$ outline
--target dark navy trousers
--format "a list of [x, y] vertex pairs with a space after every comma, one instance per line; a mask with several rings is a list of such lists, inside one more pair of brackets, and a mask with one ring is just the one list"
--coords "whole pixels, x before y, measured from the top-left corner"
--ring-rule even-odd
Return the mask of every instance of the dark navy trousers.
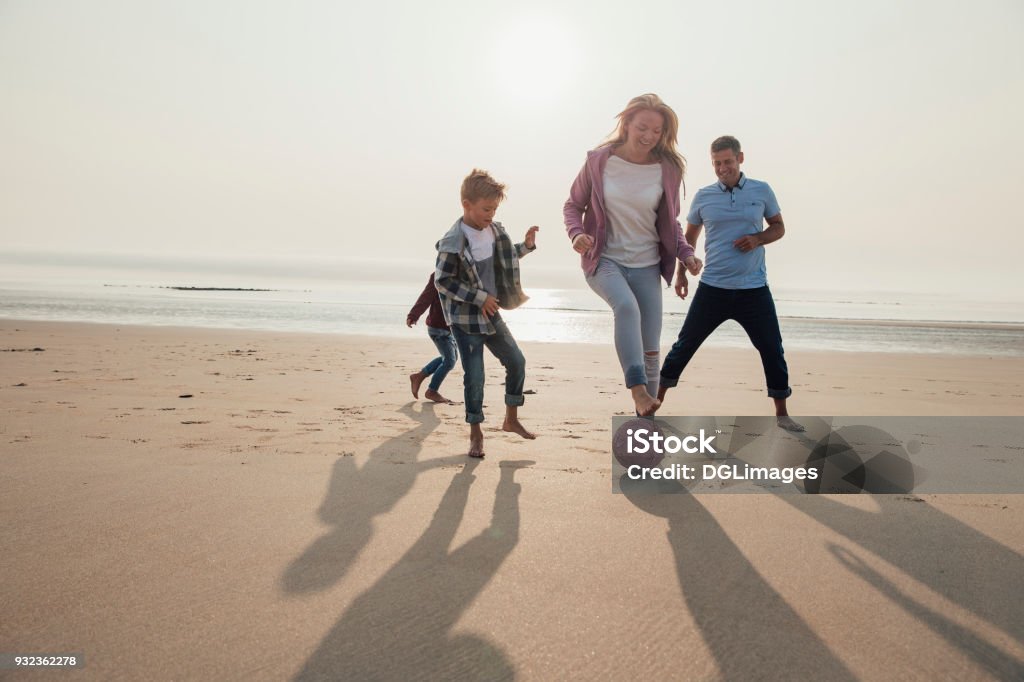
[[751, 289], [723, 289], [700, 282], [693, 298], [678, 338], [666, 356], [661, 370], [660, 385], [667, 388], [675, 387], [683, 371], [697, 350], [710, 334], [725, 321], [732, 319], [741, 325], [760, 355], [766, 379], [768, 395], [773, 398], [788, 398], [792, 393], [788, 379], [788, 372], [775, 305], [768, 286]]

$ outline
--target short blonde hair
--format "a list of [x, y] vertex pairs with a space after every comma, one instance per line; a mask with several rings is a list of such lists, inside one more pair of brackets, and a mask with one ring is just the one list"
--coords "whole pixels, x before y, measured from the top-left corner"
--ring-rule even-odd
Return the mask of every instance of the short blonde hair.
[[652, 151], [655, 158], [664, 159], [677, 168], [681, 174], [685, 174], [686, 164], [684, 157], [677, 151], [678, 118], [674, 111], [655, 94], [649, 93], [632, 98], [626, 108], [618, 114], [618, 124], [616, 129], [605, 142], [603, 146], [618, 146], [626, 141], [626, 128], [634, 116], [641, 111], [651, 111], [659, 114], [663, 117], [664, 123], [661, 137]]
[[498, 182], [485, 170], [475, 168], [464, 180], [461, 187], [461, 199], [472, 202], [482, 199], [496, 199], [500, 201], [504, 200], [506, 185]]

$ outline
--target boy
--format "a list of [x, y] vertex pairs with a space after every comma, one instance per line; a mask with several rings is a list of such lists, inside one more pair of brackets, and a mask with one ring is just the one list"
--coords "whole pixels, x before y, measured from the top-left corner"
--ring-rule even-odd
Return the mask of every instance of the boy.
[[425, 393], [425, 398], [436, 403], [455, 404], [439, 393], [440, 385], [454, 366], [457, 359], [457, 348], [444, 317], [440, 300], [431, 273], [424, 289], [407, 315], [406, 323], [409, 328], [415, 325], [422, 314], [429, 309], [426, 321], [428, 335], [440, 353], [420, 371], [410, 374], [411, 390], [414, 397], [418, 399], [419, 387], [428, 376], [433, 376]]
[[502, 429], [532, 440], [536, 437], [518, 421], [517, 410], [524, 402], [525, 359], [499, 313], [499, 308], [514, 309], [526, 301], [519, 279], [519, 259], [535, 249], [537, 226], [530, 226], [522, 243], [514, 245], [501, 224], [493, 221], [494, 214], [505, 195], [505, 185], [499, 183], [485, 171], [474, 169], [464, 180], [461, 190], [463, 214], [437, 244], [438, 255], [434, 281], [442, 302], [445, 316], [457, 344], [464, 371], [464, 391], [467, 421], [470, 425], [469, 457], [484, 458], [482, 429], [484, 373], [483, 348], [487, 347], [506, 369], [505, 394], [506, 414]]

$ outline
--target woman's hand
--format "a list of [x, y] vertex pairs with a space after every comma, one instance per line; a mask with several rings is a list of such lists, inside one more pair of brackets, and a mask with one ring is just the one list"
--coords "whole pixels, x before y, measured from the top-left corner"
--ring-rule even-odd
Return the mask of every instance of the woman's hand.
[[691, 275], [695, 276], [699, 275], [702, 269], [703, 263], [701, 259], [691, 256], [684, 261], [684, 264]]
[[574, 250], [579, 253], [583, 254], [591, 249], [594, 244], [593, 238], [585, 234], [579, 234], [573, 240], [572, 245]]

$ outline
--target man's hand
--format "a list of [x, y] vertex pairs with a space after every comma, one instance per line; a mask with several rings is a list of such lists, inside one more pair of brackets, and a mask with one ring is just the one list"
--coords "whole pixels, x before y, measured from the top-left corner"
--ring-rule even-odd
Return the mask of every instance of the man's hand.
[[407, 327], [411, 328], [412, 327], [416, 324], [416, 321], [411, 318], [412, 317], [407, 317], [406, 321]]
[[527, 231], [526, 235], [524, 239], [524, 244], [530, 249], [535, 248], [536, 238], [536, 234], [539, 229], [539, 226], [531, 226]]
[[594, 244], [593, 238], [585, 234], [579, 234], [572, 242], [573, 249], [578, 253], [583, 254], [592, 248]]
[[756, 248], [762, 246], [762, 241], [760, 237], [761, 232], [757, 234], [747, 235], [736, 240], [733, 243], [734, 247], [745, 253], [749, 252]]
[[703, 264], [702, 260], [693, 256], [691, 256], [684, 261], [684, 264], [691, 275], [696, 276], [701, 272]]
[[498, 298], [497, 300], [494, 296], [488, 295], [487, 299], [481, 308], [486, 317], [490, 318], [499, 311]]
[[680, 299], [685, 300], [688, 293], [688, 280], [686, 276], [686, 270], [682, 268], [678, 268], [677, 271], [674, 284], [674, 289], [676, 294]]

